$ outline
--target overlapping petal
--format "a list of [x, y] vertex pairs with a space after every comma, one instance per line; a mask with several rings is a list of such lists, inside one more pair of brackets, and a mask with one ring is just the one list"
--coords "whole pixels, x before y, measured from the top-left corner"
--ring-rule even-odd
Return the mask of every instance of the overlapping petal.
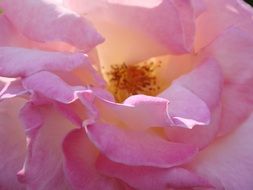
[[122, 189], [120, 185], [115, 179], [102, 175], [96, 170], [95, 166], [95, 162], [99, 153], [95, 146], [90, 142], [85, 133], [84, 129], [77, 129], [72, 131], [68, 134], [64, 140], [63, 145], [63, 149], [65, 160], [64, 164], [65, 168], [65, 172], [69, 182], [72, 188], [76, 190], [80, 190], [84, 189], [89, 190], [98, 189], [113, 190]]
[[74, 87], [70, 86], [57, 76], [51, 73], [46, 71], [42, 71], [42, 72], [37, 73], [28, 77], [23, 80], [23, 84], [26, 89], [39, 93], [53, 100], [56, 100], [63, 103], [70, 103], [76, 100], [78, 96], [75, 96], [75, 91]]
[[[253, 188], [251, 177], [253, 173], [250, 135], [252, 130], [253, 117], [241, 125], [252, 112], [253, 98], [252, 39], [249, 34], [253, 29], [252, 24], [253, 12], [240, 0], [201, 1], [153, 0], [143, 2], [136, 0], [97, 0], [93, 1], [83, 0], [36, 0], [0, 0], [0, 5], [5, 10], [0, 19], [0, 45], [5, 47], [0, 47], [0, 112], [0, 146], [1, 160], [0, 189], [24, 189], [23, 185], [19, 184], [15, 178], [16, 172], [21, 168], [25, 152], [25, 141], [22, 129], [17, 128], [20, 124], [17, 119], [18, 111], [27, 136], [27, 157], [22, 169], [18, 174], [18, 180], [29, 189], [126, 189], [132, 189], [201, 188], [209, 188], [211, 183], [216, 189], [226, 189], [233, 190], [242, 189], [249, 190]], [[114, 64], [133, 64], [152, 60], [163, 63], [158, 74], [162, 76], [156, 82], [166, 78], [161, 89], [168, 88], [157, 97], [138, 95], [129, 97], [121, 104], [115, 103], [111, 95], [105, 89], [105, 83], [98, 75]], [[105, 44], [92, 49], [104, 40], [86, 19], [90, 20], [106, 38]], [[16, 97], [21, 96], [29, 100], [24, 107], [20, 110], [25, 101]], [[78, 53], [78, 50], [92, 56], [90, 60], [82, 53]], [[68, 5], [78, 14], [68, 10]], [[72, 130], [76, 126], [85, 128]], [[101, 66], [97, 71], [92, 67]], [[222, 137], [217, 137], [218, 132]]]
[[133, 131], [123, 129], [118, 126], [112, 126], [109, 124], [104, 124], [94, 123], [96, 124], [91, 124], [86, 127], [87, 134], [90, 139], [102, 153], [103, 153], [110, 159], [115, 162], [130, 165], [143, 166], [166, 167], [170, 167], [184, 163], [190, 160], [198, 151], [194, 146], [189, 145], [180, 143], [176, 143], [170, 142], [153, 133]]
[[[215, 38], [223, 33], [223, 31], [230, 27], [238, 27], [252, 34], [253, 29], [252, 20], [253, 13], [252, 8], [247, 3], [242, 0], [216, 0], [208, 1], [210, 0], [205, 0], [206, 6], [207, 8], [203, 14], [199, 18], [196, 23], [196, 41], [195, 46], [197, 50], [198, 50], [206, 46], [215, 39]], [[206, 26], [208, 22], [208, 27]]]
[[52, 52], [48, 52], [36, 50], [27, 49], [23, 48], [5, 47], [0, 47], [0, 75], [7, 77], [22, 77], [27, 76], [33, 73], [44, 70], [53, 71], [70, 71], [79, 66], [83, 64], [85, 65], [89, 65], [88, 59], [84, 54], [80, 53], [74, 53]]
[[23, 126], [18, 118], [19, 110], [24, 105], [24, 100], [17, 98], [13, 98], [13, 99], [0, 102], [0, 156], [1, 154], [0, 161], [0, 171], [1, 169], [0, 178], [0, 189], [11, 189], [24, 190], [26, 186], [19, 184], [16, 176], [17, 172], [21, 169], [25, 158], [26, 150], [26, 139], [24, 131], [21, 126]]
[[17, 35], [15, 30], [11, 24], [6, 17], [6, 16], [1, 15], [0, 18], [0, 26], [1, 24], [0, 33], [0, 45], [3, 46], [9, 45], [12, 44], [12, 43], [16, 36]]
[[66, 5], [76, 11], [90, 19], [106, 38], [105, 43], [99, 47], [99, 54], [102, 61], [107, 64], [119, 64], [123, 62], [131, 63], [136, 62], [155, 56], [166, 54], [169, 52], [178, 53], [183, 53], [191, 51], [193, 45], [195, 28], [194, 19], [195, 21], [194, 8], [194, 4], [190, 1], [176, 1], [170, 0], [166, 1], [158, 0], [144, 2], [140, 3], [139, 1], [108, 1], [104, 0], [100, 1], [82, 1], [78, 0], [70, 1], [66, 0]]
[[253, 163], [252, 156], [253, 158], [252, 148], [252, 130], [253, 114], [237, 129], [231, 133], [227, 136], [216, 140], [213, 144], [211, 144], [196, 157], [195, 161], [191, 164], [191, 168], [193, 169], [201, 175], [209, 179], [215, 185], [216, 189], [226, 189], [233, 190], [242, 189], [249, 190], [253, 188], [252, 176], [253, 172]]
[[27, 92], [26, 88], [25, 90], [22, 84], [22, 80], [18, 79], [9, 78], [1, 77], [0, 81], [2, 82], [3, 87], [1, 88], [0, 95], [0, 100], [11, 98], [12, 98], [23, 95], [27, 93]]
[[221, 129], [220, 134], [225, 134], [236, 127], [248, 117], [248, 115], [252, 113], [253, 97], [253, 91], [252, 87], [253, 83], [253, 65], [251, 60], [253, 59], [253, 39], [251, 35], [241, 29], [232, 27], [226, 31], [221, 35], [211, 44], [205, 50], [202, 56], [211, 55], [217, 59], [221, 67], [224, 74], [224, 81], [225, 83], [222, 95], [222, 108], [223, 106]]
[[91, 25], [91, 24], [79, 15], [71, 11], [56, 3], [56, 1], [40, 0], [35, 2], [32, 0], [26, 0], [22, 1], [16, 0], [4, 0], [0, 2], [1, 7], [4, 9], [4, 13], [15, 27], [25, 36], [30, 39], [35, 41], [42, 42], [54, 42], [56, 41], [65, 42], [77, 47], [85, 51], [88, 51], [92, 48], [99, 43], [103, 42], [103, 39], [96, 31]]
[[195, 174], [183, 168], [178, 168], [176, 167], [167, 169], [165, 168], [158, 168], [138, 166], [130, 166], [117, 163], [111, 161], [104, 156], [100, 155], [96, 163], [97, 169], [104, 174], [115, 178], [120, 179], [136, 189], [141, 189], [152, 190], [172, 188], [187, 188], [200, 187], [205, 188], [210, 186], [206, 180]]
[[162, 97], [167, 99], [171, 102], [170, 103], [167, 109], [168, 114], [172, 118], [172, 122], [173, 121], [171, 125], [184, 127], [187, 128], [191, 129], [196, 125], [205, 125], [209, 124], [210, 120], [210, 113], [209, 109], [204, 101], [190, 91], [186, 88], [176, 84], [171, 86], [166, 90], [160, 94], [159, 93], [159, 97]]
[[[140, 95], [132, 96], [125, 100], [123, 104], [120, 104], [109, 101], [96, 95], [91, 94], [90, 98], [93, 105], [98, 113], [98, 120], [101, 118], [103, 121], [117, 125], [121, 125], [124, 128], [132, 129], [138, 131], [148, 129], [154, 127], [169, 127], [172, 123], [171, 119], [167, 112], [168, 104], [169, 104], [168, 100], [162, 98]], [[156, 110], [156, 113], [153, 111]]]
[[[223, 82], [223, 80], [220, 68], [217, 63], [217, 62], [211, 59], [207, 59], [202, 62], [191, 72], [175, 80], [172, 86], [174, 88], [168, 88], [167, 91], [172, 91], [168, 95], [168, 100], [172, 99], [170, 104], [172, 108], [170, 111], [172, 116], [173, 115], [178, 112], [182, 115], [187, 119], [195, 118], [200, 116], [204, 117], [209, 116], [210, 125], [206, 127], [200, 126], [196, 126], [191, 130], [179, 128], [167, 128], [168, 138], [174, 141], [178, 142], [182, 142], [192, 144], [201, 148], [205, 146], [213, 140], [217, 133], [219, 128], [220, 110], [220, 99]], [[197, 102], [194, 102], [191, 98], [190, 100], [189, 92], [185, 94], [182, 93], [175, 87], [179, 86], [188, 90], [192, 93], [198, 97]], [[206, 111], [204, 112], [195, 105], [195, 104], [202, 100], [206, 106], [206, 108], [209, 112]], [[212, 115], [207, 115], [210, 113], [211, 111]], [[201, 123], [208, 125], [207, 121], [206, 123]], [[187, 108], [190, 106], [189, 110]], [[186, 119], [186, 124], [188, 122]], [[192, 102], [193, 106], [191, 107]], [[166, 91], [164, 95], [166, 95]], [[197, 124], [195, 120], [195, 124]]]
[[28, 189], [69, 189], [68, 183], [66, 181], [63, 170], [63, 154], [61, 150], [61, 146], [63, 139], [68, 132], [75, 127], [63, 117], [58, 114], [51, 105], [37, 106], [31, 103], [27, 103], [22, 110], [21, 115], [21, 119], [22, 119], [26, 129], [26, 133], [28, 137], [28, 143], [26, 159], [22, 170], [18, 173], [18, 178], [20, 182], [25, 184]]

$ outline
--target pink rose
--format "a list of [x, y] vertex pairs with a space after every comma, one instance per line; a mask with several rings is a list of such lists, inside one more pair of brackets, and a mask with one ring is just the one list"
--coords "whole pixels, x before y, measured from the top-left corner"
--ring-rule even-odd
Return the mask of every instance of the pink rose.
[[0, 16], [0, 112], [0, 189], [60, 190], [64, 189], [87, 190], [124, 190], [203, 189], [253, 190], [253, 153], [251, 149], [253, 126], [253, 88], [253, 47], [252, 26], [253, 10], [241, 0], [191, 0], [187, 1], [165, 0], [151, 0], [144, 2], [133, 0], [96, 0], [92, 1], [82, 0], [1, 0], [0, 6], [3, 11]]

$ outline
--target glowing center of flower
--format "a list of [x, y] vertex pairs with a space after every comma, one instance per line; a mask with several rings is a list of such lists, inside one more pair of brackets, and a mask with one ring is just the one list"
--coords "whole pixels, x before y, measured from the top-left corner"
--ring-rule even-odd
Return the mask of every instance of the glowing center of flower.
[[108, 87], [109, 89], [113, 94], [117, 102], [121, 102], [131, 95], [142, 94], [154, 96], [157, 94], [161, 87], [157, 85], [157, 80], [156, 73], [155, 71], [157, 67], [160, 67], [160, 63], [148, 62], [143, 62], [136, 64], [132, 65], [128, 65], [124, 63], [119, 65], [111, 65], [109, 72], [106, 72], [107, 77], [108, 81]]

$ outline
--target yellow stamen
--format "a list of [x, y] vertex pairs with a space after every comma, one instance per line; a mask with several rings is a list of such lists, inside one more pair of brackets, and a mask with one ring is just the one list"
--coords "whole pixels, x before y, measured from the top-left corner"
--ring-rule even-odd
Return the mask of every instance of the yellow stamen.
[[108, 88], [114, 96], [117, 102], [121, 102], [125, 100], [128, 96], [139, 94], [143, 94], [147, 95], [154, 96], [160, 91], [160, 86], [157, 85], [157, 79], [155, 71], [157, 67], [160, 67], [161, 62], [157, 62], [155, 63], [151, 61], [149, 62], [144, 62], [132, 65], [128, 65], [125, 63], [123, 63], [119, 65], [111, 65], [110, 70], [106, 73], [106, 77], [108, 80]]

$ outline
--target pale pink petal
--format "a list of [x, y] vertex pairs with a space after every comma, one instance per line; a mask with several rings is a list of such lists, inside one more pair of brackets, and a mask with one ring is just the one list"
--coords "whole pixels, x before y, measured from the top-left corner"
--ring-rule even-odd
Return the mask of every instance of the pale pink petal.
[[219, 135], [224, 135], [228, 133], [232, 130], [239, 126], [243, 122], [244, 122], [247, 117], [252, 113], [253, 109], [253, 91], [252, 87], [253, 85], [253, 81], [243, 84], [229, 84], [225, 85], [223, 93], [222, 110], [222, 114], [221, 127], [219, 133]]
[[1, 46], [5, 46], [11, 44], [13, 40], [14, 38], [15, 40], [16, 33], [15, 29], [14, 29], [6, 17], [7, 16], [1, 15], [0, 16], [0, 44]]
[[164, 127], [168, 126], [172, 124], [172, 121], [170, 116], [167, 111], [169, 106], [169, 101], [165, 99], [162, 98], [143, 95], [133, 95], [135, 96], [131, 96], [125, 100], [123, 104], [125, 105], [124, 107], [131, 106], [127, 109], [124, 109], [123, 106], [118, 106], [118, 110], [115, 110], [116, 115], [118, 113], [121, 119], [126, 121], [128, 126], [136, 130], [142, 129], [141, 130], [150, 128], [151, 127]]
[[0, 84], [1, 96], [2, 94], [3, 88], [4, 88], [6, 84], [3, 80], [2, 82], [2, 77], [0, 77]]
[[166, 90], [160, 94], [159, 93], [159, 97], [162, 97], [167, 99], [171, 102], [170, 103], [167, 109], [168, 114], [172, 119], [174, 126], [178, 126], [187, 128], [191, 129], [196, 125], [205, 125], [209, 124], [210, 120], [210, 112], [208, 107], [204, 101], [194, 94], [191, 91], [184, 87], [176, 84], [174, 84], [171, 86]]
[[196, 23], [196, 41], [195, 45], [197, 50], [207, 45], [212, 41], [226, 29], [232, 26], [236, 26], [251, 33], [253, 32], [253, 27], [252, 22], [253, 12], [252, 8], [247, 3], [242, 0], [205, 0], [206, 5], [207, 9], [198, 19]]
[[[212, 115], [209, 115], [210, 125], [203, 128], [203, 126], [195, 126], [192, 130], [180, 128], [167, 128], [168, 138], [176, 142], [180, 142], [192, 144], [201, 148], [205, 147], [215, 136], [219, 128], [220, 108], [220, 100], [222, 85], [223, 83], [221, 71], [219, 67], [215, 61], [209, 59], [203, 62], [191, 72], [175, 80], [172, 86], [175, 85], [180, 86], [188, 90], [195, 95], [200, 99], [208, 106], [210, 111], [211, 111]], [[180, 114], [182, 114], [191, 116], [193, 113], [197, 113], [201, 116], [204, 112], [198, 113], [199, 110], [197, 107], [192, 107], [192, 110], [186, 108], [194, 102], [192, 101], [186, 102], [182, 105], [183, 100], [188, 97], [182, 98], [184, 94], [180, 93], [174, 94], [172, 90], [169, 95], [171, 95], [172, 99], [170, 103], [171, 107], [176, 107], [173, 109], [169, 110], [173, 116], [173, 111], [187, 111]], [[176, 89], [178, 88], [174, 88], [175, 92], [177, 92]], [[169, 102], [171, 97], [168, 97]], [[166, 90], [170, 91], [170, 88]]]
[[[68, 183], [66, 181], [63, 170], [63, 154], [61, 150], [61, 145], [64, 138], [67, 133], [75, 127], [72, 124], [58, 114], [51, 105], [38, 106], [28, 103], [23, 109], [21, 113], [21, 118], [25, 125], [26, 130], [28, 137], [28, 151], [25, 163], [22, 170], [18, 173], [19, 181], [25, 184], [28, 189], [60, 189], [65, 190], [69, 189]], [[41, 125], [41, 117], [43, 120], [43, 125]]]
[[15, 28], [7, 17], [6, 15], [1, 15], [0, 18], [0, 26], [1, 24], [0, 33], [0, 45], [3, 46], [10, 46], [30, 48], [41, 49], [49, 51], [73, 51], [73, 47], [72, 46], [62, 42], [58, 42], [42, 43], [30, 40], [25, 37]]
[[35, 131], [35, 128], [40, 128], [43, 124], [44, 121], [39, 109], [38, 109], [36, 105], [33, 104], [33, 102], [28, 102], [21, 108], [19, 116], [23, 124], [26, 134], [29, 134], [29, 131]]
[[65, 170], [64, 170], [68, 180], [74, 190], [84, 190], [82, 189], [89, 190], [101, 189], [108, 190], [116, 190], [121, 189], [119, 185], [115, 179], [111, 179], [98, 173], [95, 167], [95, 162], [97, 158], [98, 151], [94, 145], [90, 142], [85, 133], [84, 129], [75, 129], [68, 134], [64, 140], [63, 145], [63, 150], [65, 159], [64, 166]]
[[42, 71], [32, 75], [28, 77], [23, 80], [23, 85], [26, 89], [31, 91], [31, 90], [37, 93], [39, 93], [51, 99], [56, 100], [63, 103], [69, 103], [74, 101], [78, 98], [77, 97], [74, 92], [75, 92], [74, 87], [71, 86], [66, 83], [60, 78], [58, 76], [46, 71]]
[[184, 53], [192, 50], [195, 28], [194, 19], [195, 21], [194, 8], [192, 2], [188, 1], [160, 0], [147, 1], [143, 2], [137, 1], [115, 1], [97, 0], [92, 2], [85, 0], [86, 1], [76, 0], [65, 0], [66, 6], [86, 16], [91, 20], [101, 33], [105, 36], [106, 40], [98, 49], [99, 57], [107, 64], [119, 64], [123, 62], [131, 63], [143, 60], [155, 56], [166, 54], [169, 52], [178, 53]]
[[191, 168], [195, 170], [200, 175], [207, 178], [212, 181], [217, 186], [216, 189], [222, 189], [235, 190], [242, 189], [247, 190], [251, 190], [253, 187], [252, 175], [253, 173], [253, 155], [252, 146], [253, 140], [252, 136], [253, 130], [253, 114], [237, 129], [228, 135], [218, 139], [199, 154], [194, 161], [190, 164]]
[[203, 1], [195, 0], [191, 0], [191, 2], [194, 8], [194, 13], [196, 18], [197, 17], [199, 16], [207, 10], [207, 6], [205, 2]]
[[[93, 92], [90, 90], [85, 90], [83, 91], [76, 92], [76, 97], [79, 97], [75, 101], [66, 103], [67, 102], [54, 102], [54, 104], [60, 113], [61, 112], [64, 116], [64, 117], [68, 119], [74, 124], [79, 127], [82, 127], [83, 123], [90, 121], [95, 122], [93, 121], [97, 112], [97, 108], [93, 106], [92, 105], [92, 99], [89, 98], [93, 96], [91, 93]], [[100, 95], [104, 96], [103, 92], [103, 90], [107, 96], [108, 91], [100, 89], [99, 91]], [[95, 93], [98, 93], [96, 92], [92, 91]]]
[[49, 52], [20, 48], [4, 47], [0, 47], [0, 75], [7, 77], [23, 77], [42, 70], [57, 71], [70, 71], [79, 66], [83, 64], [85, 65], [89, 65], [88, 59], [84, 54], [80, 53], [71, 53], [53, 52]]
[[221, 69], [217, 61], [213, 59], [208, 57], [207, 59], [203, 60], [200, 61], [198, 66], [191, 72], [179, 78], [174, 81], [174, 84], [181, 85], [189, 90], [195, 94], [200, 98], [208, 105], [209, 109], [212, 109], [216, 107], [219, 103], [221, 95], [223, 84], [223, 74]]
[[253, 45], [253, 38], [250, 33], [248, 33], [238, 28], [232, 27], [225, 31], [204, 50], [203, 54], [207, 54], [204, 56], [211, 56], [215, 57], [218, 61], [223, 71], [225, 82], [229, 82], [233, 83], [242, 84], [253, 78], [252, 77], [252, 72], [253, 65], [251, 61], [252, 57], [253, 57], [252, 53]]
[[167, 100], [162, 98], [143, 95], [138, 95], [132, 96], [125, 100], [123, 104], [115, 103], [102, 98], [96, 95], [91, 94], [93, 100], [90, 100], [96, 108], [99, 115], [97, 116], [110, 123], [116, 125], [124, 125], [124, 127], [138, 131], [148, 129], [154, 127], [166, 127], [172, 124], [171, 119], [167, 112], [168, 102]]
[[244, 121], [252, 111], [253, 99], [253, 66], [252, 62], [253, 58], [253, 40], [252, 35], [245, 32], [239, 29], [235, 28], [230, 28], [217, 38], [210, 46], [206, 48], [204, 52], [204, 56], [208, 56], [210, 55], [216, 58], [220, 64], [224, 74], [225, 83], [222, 96], [222, 105], [223, 107], [221, 129], [220, 133], [224, 134], [228, 132], [232, 129], [240, 125], [240, 123]]
[[212, 112], [212, 116], [210, 119], [210, 124], [206, 126], [198, 125], [194, 126], [192, 129], [188, 129], [180, 127], [174, 127], [166, 128], [166, 132], [168, 139], [169, 139], [174, 142], [185, 143], [193, 145], [199, 148], [200, 149], [202, 149], [209, 145], [209, 143], [213, 141], [217, 135], [219, 131], [221, 118], [221, 106], [219, 106], [214, 110]]
[[[56, 108], [57, 108], [59, 112], [61, 112], [65, 118], [70, 120], [73, 124], [80, 127], [82, 126], [82, 121], [85, 119], [81, 117], [84, 115], [83, 106], [81, 110], [78, 102], [77, 104], [77, 101], [74, 102], [69, 104], [66, 104], [58, 102], [56, 103], [55, 101]], [[80, 105], [82, 105], [81, 102]], [[86, 116], [86, 113], [85, 114]]]
[[35, 2], [32, 0], [27, 0], [23, 1], [17, 0], [4, 0], [0, 2], [1, 7], [4, 9], [4, 13], [12, 23], [22, 34], [31, 39], [39, 42], [62, 41], [87, 51], [103, 41], [102, 37], [98, 34], [94, 28], [83, 18], [79, 15], [67, 9], [62, 6], [51, 1], [45, 0], [38, 0]]
[[129, 165], [144, 166], [170, 167], [184, 163], [188, 161], [197, 153], [197, 149], [190, 145], [170, 142], [155, 134], [150, 133], [141, 131], [141, 132], [125, 130], [119, 126], [115, 127], [110, 125], [104, 124], [100, 124], [97, 123], [86, 126], [87, 133], [90, 139], [102, 153], [104, 153], [107, 157], [113, 161]]
[[22, 106], [24, 104], [24, 100], [17, 98], [13, 98], [13, 99], [0, 102], [0, 161], [0, 189], [3, 190], [15, 189], [16, 190], [24, 190], [26, 186], [24, 186], [18, 182], [16, 174], [21, 169], [25, 159], [26, 147], [26, 140], [24, 131], [21, 126], [22, 125], [19, 120], [18, 115], [19, 110]]
[[[27, 92], [26, 88], [25, 90], [22, 84], [22, 80], [18, 79], [5, 79], [10, 81], [7, 82], [6, 80], [5, 84], [4, 84], [2, 89], [0, 88], [1, 89], [0, 94], [0, 100], [7, 99], [23, 95], [27, 93]], [[3, 80], [3, 77], [2, 78]]]
[[136, 189], [155, 190], [160, 190], [169, 188], [180, 188], [207, 187], [209, 186], [208, 182], [202, 178], [191, 172], [183, 168], [171, 168], [167, 169], [163, 168], [143, 167], [139, 166], [139, 167], [130, 166], [117, 163], [111, 161], [104, 156], [100, 155], [96, 165], [98, 170], [103, 174], [109, 176], [120, 179]]

